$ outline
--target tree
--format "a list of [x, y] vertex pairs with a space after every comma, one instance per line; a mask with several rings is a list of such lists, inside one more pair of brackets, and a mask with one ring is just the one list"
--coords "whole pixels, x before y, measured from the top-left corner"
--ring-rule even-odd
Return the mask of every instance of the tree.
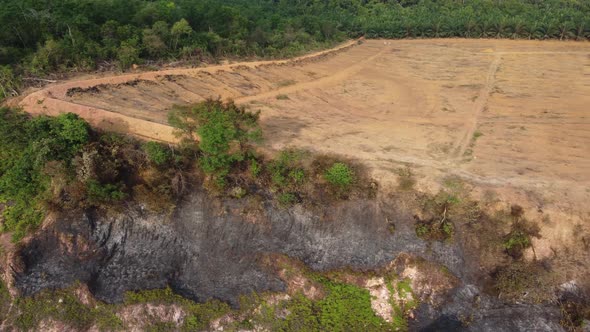
[[232, 102], [223, 103], [219, 100], [210, 99], [196, 105], [188, 107], [177, 107], [169, 113], [169, 123], [176, 128], [181, 136], [190, 141], [199, 137], [198, 145], [202, 153], [200, 160], [200, 165], [205, 172], [214, 175], [221, 183], [235, 162], [243, 160], [250, 144], [260, 141], [261, 134], [258, 124], [259, 113], [248, 112], [244, 107], [239, 107]]
[[158, 58], [165, 54], [167, 47], [163, 40], [151, 29], [144, 29], [143, 34], [143, 45], [146, 51], [151, 57]]
[[0, 101], [5, 98], [12, 96], [17, 95], [17, 91], [20, 84], [19, 80], [14, 74], [12, 70], [9, 66], [0, 66]]
[[125, 41], [127, 42], [122, 42], [120, 47], [117, 53], [117, 58], [119, 62], [119, 66], [121, 70], [125, 70], [129, 68], [134, 64], [138, 63], [140, 59], [139, 55], [139, 51], [136, 46], [136, 41]]
[[194, 32], [187, 20], [184, 18], [174, 24], [171, 29], [171, 34], [174, 40], [174, 49], [176, 50], [178, 46], [179, 40], [183, 37], [189, 36]]
[[82, 119], [77, 115], [72, 113], [65, 113], [67, 114], [62, 114], [55, 118], [57, 123], [57, 133], [61, 139], [65, 141], [69, 150], [76, 151], [88, 142], [90, 127], [87, 122]]
[[50, 181], [44, 170], [49, 161], [56, 164], [69, 165], [72, 159], [89, 139], [89, 125], [75, 114], [64, 114], [54, 118], [43, 116], [31, 118], [23, 113], [8, 109], [0, 109], [0, 202], [12, 202], [2, 211], [5, 221], [0, 230], [13, 231], [13, 239], [18, 240], [24, 236], [28, 230], [38, 226], [44, 216], [42, 202], [50, 185]]

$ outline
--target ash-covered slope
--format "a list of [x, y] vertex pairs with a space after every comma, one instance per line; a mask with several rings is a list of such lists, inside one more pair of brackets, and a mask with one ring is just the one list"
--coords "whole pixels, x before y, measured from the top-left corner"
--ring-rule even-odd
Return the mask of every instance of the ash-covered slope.
[[[500, 331], [528, 326], [537, 331], [559, 330], [559, 310], [555, 308], [525, 305], [507, 306], [481, 293], [476, 277], [457, 240], [452, 243], [426, 242], [416, 237], [412, 215], [393, 202], [385, 203], [374, 200], [347, 201], [323, 209], [321, 213], [298, 207], [283, 209], [275, 207], [269, 202], [258, 203], [255, 209], [248, 200], [219, 200], [211, 198], [204, 192], [196, 192], [179, 205], [171, 218], [150, 215], [137, 206], [130, 206], [126, 212], [111, 217], [96, 211], [81, 211], [59, 215], [53, 223], [30, 240], [18, 252], [14, 266], [16, 287], [26, 296], [47, 288], [65, 287], [77, 280], [87, 284], [96, 297], [107, 302], [120, 302], [125, 291], [165, 287], [169, 285], [174, 291], [198, 301], [216, 298], [236, 304], [239, 294], [264, 291], [281, 291], [286, 288], [282, 280], [259, 262], [263, 256], [275, 253], [283, 254], [302, 261], [316, 271], [349, 267], [362, 270], [377, 269], [392, 261], [401, 252], [411, 253], [444, 265], [461, 280], [460, 286], [450, 293], [443, 307], [424, 305], [417, 313], [414, 328], [427, 330], [462, 329]], [[469, 326], [464, 326], [465, 316], [473, 320]]]

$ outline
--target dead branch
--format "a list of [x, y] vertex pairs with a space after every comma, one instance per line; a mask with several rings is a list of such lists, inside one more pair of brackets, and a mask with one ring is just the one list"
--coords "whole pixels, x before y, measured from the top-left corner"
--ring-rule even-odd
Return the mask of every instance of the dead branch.
[[40, 81], [50, 83], [55, 83], [58, 81], [56, 80], [51, 80], [38, 78], [30, 77], [21, 78], [24, 79], [22, 80], [35, 81]]
[[443, 217], [439, 222], [439, 226], [440, 226], [444, 223], [446, 219], [447, 207], [445, 206], [443, 213]]

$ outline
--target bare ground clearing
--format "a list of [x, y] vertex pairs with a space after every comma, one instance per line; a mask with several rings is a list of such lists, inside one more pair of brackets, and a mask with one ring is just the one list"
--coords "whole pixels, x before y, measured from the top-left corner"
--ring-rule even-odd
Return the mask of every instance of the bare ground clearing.
[[368, 40], [359, 45], [352, 41], [334, 50], [289, 61], [250, 62], [203, 68], [171, 70], [131, 74], [51, 85], [24, 98], [21, 104], [27, 112], [35, 113], [76, 112], [95, 125], [163, 141], [175, 141], [171, 130], [166, 124], [166, 114], [173, 104], [192, 103], [208, 97], [232, 98], [262, 112], [262, 122], [267, 138], [265, 147], [271, 149], [293, 146], [358, 158], [369, 165], [378, 179], [386, 185], [396, 185], [396, 168], [408, 165], [413, 169], [423, 190], [436, 191], [448, 176], [453, 175], [476, 184], [472, 193], [482, 199], [498, 199], [500, 204], [518, 203], [524, 205], [529, 219], [542, 220], [542, 239], [536, 241], [536, 256], [549, 256], [572, 250], [588, 253], [585, 237], [590, 227], [590, 109], [590, 44], [580, 42], [440, 39], [436, 40]]

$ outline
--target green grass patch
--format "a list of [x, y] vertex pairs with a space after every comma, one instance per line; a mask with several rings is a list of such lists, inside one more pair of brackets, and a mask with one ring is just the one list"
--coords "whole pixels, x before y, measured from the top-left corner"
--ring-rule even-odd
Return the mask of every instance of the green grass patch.
[[163, 289], [147, 290], [143, 291], [126, 293], [124, 303], [127, 304], [143, 304], [147, 303], [160, 304], [175, 304], [180, 305], [187, 315], [181, 328], [184, 331], [207, 330], [211, 321], [224, 315], [232, 311], [228, 304], [217, 300], [210, 300], [204, 303], [197, 303], [174, 293], [169, 287]]
[[92, 307], [86, 306], [79, 301], [70, 289], [52, 291], [46, 290], [41, 292], [34, 296], [25, 298], [17, 298], [14, 303], [16, 310], [19, 314], [15, 317], [14, 324], [19, 330], [35, 330], [41, 321], [50, 318], [63, 323], [78, 330], [86, 330], [95, 324], [102, 330], [119, 330], [124, 327], [122, 322], [114, 313], [114, 306], [100, 303]]
[[354, 173], [350, 167], [346, 164], [341, 162], [336, 162], [329, 168], [325, 171], [324, 176], [325, 180], [331, 185], [336, 188], [338, 192], [345, 192], [349, 191], [355, 180]]

